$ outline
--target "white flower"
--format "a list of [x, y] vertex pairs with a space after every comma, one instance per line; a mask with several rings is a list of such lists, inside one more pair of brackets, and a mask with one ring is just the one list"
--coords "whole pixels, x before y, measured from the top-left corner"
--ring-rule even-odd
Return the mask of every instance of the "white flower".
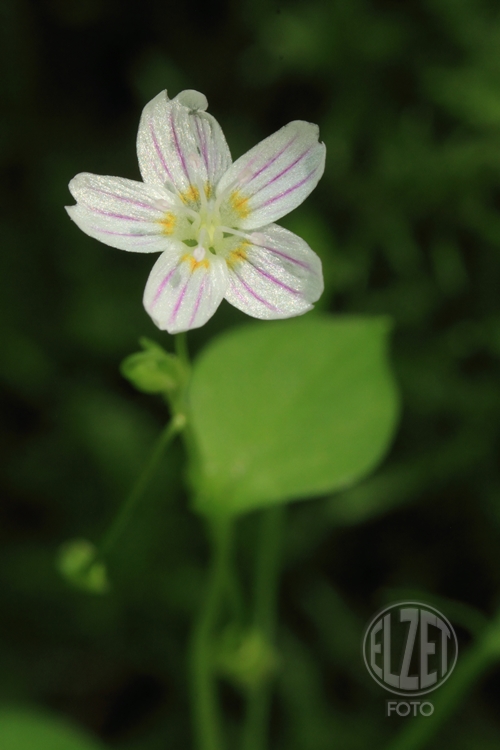
[[144, 293], [144, 306], [158, 327], [174, 333], [202, 326], [213, 314], [223, 299], [253, 317], [264, 319], [286, 318], [306, 313], [323, 292], [321, 261], [301, 238], [273, 222], [290, 212], [306, 198], [316, 185], [324, 171], [325, 145], [318, 142], [318, 126], [302, 121], [294, 121], [267, 138], [233, 163], [224, 135], [217, 121], [205, 111], [208, 105], [205, 95], [188, 89], [170, 101], [164, 90], [143, 109], [137, 140], [138, 159], [143, 182], [84, 173], [77, 175], [68, 186], [77, 204], [67, 208], [70, 217], [87, 234], [113, 247], [134, 252], [161, 252], [149, 276]]

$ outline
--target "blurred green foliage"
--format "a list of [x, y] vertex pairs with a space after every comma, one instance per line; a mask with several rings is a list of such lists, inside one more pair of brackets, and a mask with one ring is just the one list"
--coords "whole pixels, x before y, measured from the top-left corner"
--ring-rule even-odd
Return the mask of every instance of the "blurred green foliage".
[[[119, 374], [118, 365], [144, 335], [171, 349], [169, 338], [155, 330], [140, 304], [151, 258], [105, 248], [78, 231], [64, 213], [69, 178], [82, 171], [139, 178], [134, 143], [141, 107], [163, 87], [173, 95], [186, 86], [204, 91], [236, 157], [292, 118], [318, 122], [327, 148], [327, 172], [316, 192], [282, 224], [304, 237], [322, 257], [327, 287], [319, 307], [338, 313], [389, 314], [395, 321], [393, 359], [403, 396], [403, 423], [389, 459], [373, 477], [344, 493], [290, 507], [280, 612], [278, 689], [273, 708], [273, 748], [312, 750], [382, 748], [408, 721], [384, 718], [385, 696], [365, 672], [360, 655], [361, 630], [377, 608], [409, 588], [446, 610], [448, 599], [490, 616], [500, 601], [500, 480], [498, 475], [500, 318], [500, 11], [495, 0], [350, 0], [194, 2], [91, 0], [3, 0], [0, 9], [1, 164], [2, 432], [3, 498], [1, 516], [0, 701], [41, 707], [66, 715], [119, 750], [187, 748], [190, 742], [185, 653], [186, 635], [204, 585], [207, 554], [203, 530], [185, 505], [182, 446], [174, 443], [144, 504], [108, 563], [114, 587], [109, 596], [91, 597], [68, 586], [58, 575], [55, 557], [60, 544], [75, 536], [99, 540], [143, 465], [168, 414], [160, 398], [137, 393]], [[457, 716], [432, 741], [439, 749], [498, 748], [500, 675], [497, 669], [478, 682]], [[225, 303], [206, 327], [189, 336], [193, 353], [219, 332], [243, 321], [242, 315]], [[251, 515], [238, 524], [238, 558], [248, 578], [257, 520]], [[225, 708], [235, 725], [242, 712], [238, 695], [227, 686]], [[465, 626], [458, 629], [462, 649], [471, 639]]]
[[93, 741], [74, 729], [69, 723], [34, 711], [5, 709], [0, 714], [0, 734], [3, 750], [24, 750], [31, 747], [35, 747], [39, 750], [102, 750], [102, 745], [96, 741]]

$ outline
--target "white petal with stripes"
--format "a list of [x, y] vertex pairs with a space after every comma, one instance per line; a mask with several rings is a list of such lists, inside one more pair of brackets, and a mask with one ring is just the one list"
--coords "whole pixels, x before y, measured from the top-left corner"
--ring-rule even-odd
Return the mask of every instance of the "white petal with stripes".
[[150, 274], [146, 285], [143, 302], [148, 313], [159, 328], [174, 333], [202, 326], [213, 314], [224, 297], [228, 283], [228, 268], [223, 259], [210, 253], [201, 260], [197, 260], [192, 253], [188, 253], [182, 243], [178, 243], [174, 251], [165, 251], [157, 260]]
[[323, 280], [320, 260], [303, 239], [280, 226], [273, 224], [264, 230], [249, 236], [251, 240], [240, 240], [233, 248], [228, 251], [227, 260], [230, 278], [229, 286], [225, 296], [230, 303], [252, 317], [263, 319], [277, 319], [300, 315], [310, 310], [323, 291]]

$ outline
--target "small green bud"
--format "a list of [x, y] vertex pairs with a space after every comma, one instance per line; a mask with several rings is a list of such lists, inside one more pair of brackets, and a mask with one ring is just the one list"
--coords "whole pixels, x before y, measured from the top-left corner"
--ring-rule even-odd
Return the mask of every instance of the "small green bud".
[[65, 579], [75, 586], [94, 594], [106, 594], [110, 588], [106, 567], [104, 563], [98, 559], [97, 549], [91, 542], [85, 539], [77, 539], [64, 543], [60, 549], [57, 564], [58, 570]]
[[184, 366], [178, 357], [165, 351], [161, 346], [146, 338], [141, 338], [140, 343], [144, 351], [135, 353], [125, 358], [122, 363], [120, 369], [123, 376], [132, 383], [134, 387], [143, 392], [151, 394], [171, 393], [179, 389], [184, 385], [187, 374]]
[[215, 656], [216, 665], [220, 672], [237, 684], [247, 689], [252, 689], [268, 681], [276, 671], [279, 663], [278, 657], [274, 648], [265, 638], [261, 631], [255, 628], [241, 630], [229, 626], [225, 631], [216, 649]]

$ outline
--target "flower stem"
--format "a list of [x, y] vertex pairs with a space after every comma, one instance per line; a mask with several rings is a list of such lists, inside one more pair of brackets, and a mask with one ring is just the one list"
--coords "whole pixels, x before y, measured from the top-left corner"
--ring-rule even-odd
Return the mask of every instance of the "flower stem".
[[218, 520], [212, 521], [211, 534], [214, 555], [207, 585], [204, 603], [193, 631], [191, 646], [192, 695], [196, 746], [199, 750], [222, 750], [224, 745], [217, 694], [217, 686], [213, 666], [213, 634], [219, 617], [226, 588], [227, 572], [229, 566], [231, 549], [231, 523], [228, 519]]
[[455, 670], [445, 685], [441, 688], [433, 701], [434, 705], [434, 712], [429, 716], [419, 716], [410, 723], [389, 745], [387, 750], [418, 750], [424, 747], [428, 741], [453, 712], [474, 682], [488, 666], [498, 659], [500, 651], [500, 614], [483, 632], [476, 643], [472, 646], [466, 655], [460, 659]]
[[[275, 634], [278, 584], [280, 567], [282, 534], [285, 512], [285, 506], [276, 506], [264, 512], [261, 522], [260, 536], [254, 586], [254, 624], [266, 642], [272, 644]], [[247, 710], [243, 732], [243, 750], [265, 750], [268, 743], [267, 735], [272, 694], [272, 683], [267, 679], [249, 690], [248, 697]]]
[[105, 557], [113, 547], [130, 521], [153, 475], [166, 448], [176, 435], [184, 429], [186, 422], [185, 415], [177, 414], [170, 421], [159, 436], [149, 460], [122, 506], [116, 518], [98, 546], [99, 555]]
[[189, 367], [190, 363], [189, 353], [187, 345], [187, 332], [181, 332], [175, 335], [175, 350], [177, 355], [183, 364], [187, 367]]

